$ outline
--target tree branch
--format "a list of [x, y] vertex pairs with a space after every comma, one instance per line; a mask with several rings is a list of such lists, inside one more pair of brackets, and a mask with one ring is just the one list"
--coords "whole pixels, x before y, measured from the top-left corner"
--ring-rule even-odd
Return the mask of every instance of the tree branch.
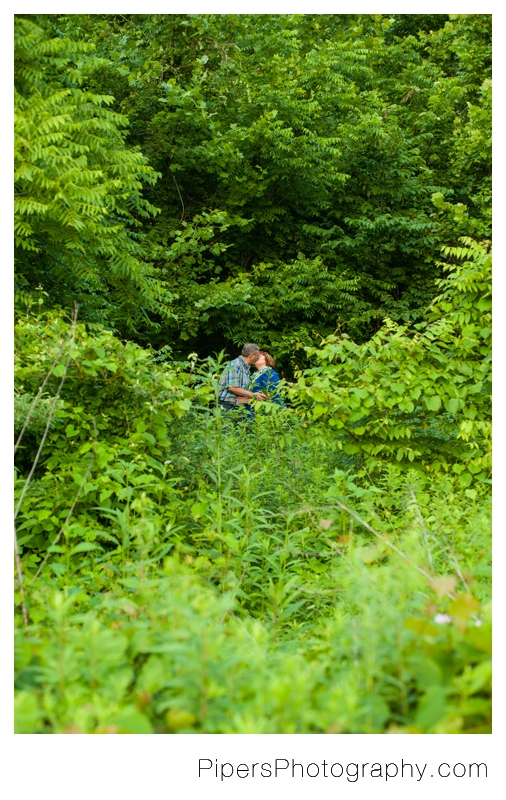
[[20, 558], [16, 527], [14, 525], [14, 549], [18, 583], [21, 595], [22, 596], [21, 603], [24, 624], [26, 627], [29, 623], [26, 605], [26, 600], [23, 585], [22, 567]]

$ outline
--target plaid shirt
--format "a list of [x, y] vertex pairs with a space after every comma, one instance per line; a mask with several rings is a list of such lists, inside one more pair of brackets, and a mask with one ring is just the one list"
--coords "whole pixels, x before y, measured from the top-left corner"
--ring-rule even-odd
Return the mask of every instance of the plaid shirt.
[[220, 402], [224, 402], [233, 405], [238, 405], [237, 397], [234, 393], [229, 391], [228, 386], [237, 387], [245, 389], [249, 389], [250, 385], [250, 367], [241, 356], [240, 356], [227, 364], [219, 380], [218, 398]]

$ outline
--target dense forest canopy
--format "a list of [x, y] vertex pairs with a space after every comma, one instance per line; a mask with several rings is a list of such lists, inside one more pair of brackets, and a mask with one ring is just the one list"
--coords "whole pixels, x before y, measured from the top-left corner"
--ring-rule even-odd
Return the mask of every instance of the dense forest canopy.
[[[36, 14], [15, 17], [15, 480], [16, 732], [27, 733], [488, 733], [491, 729], [490, 506], [491, 450], [491, 15], [482, 14]], [[234, 409], [219, 404], [219, 382], [226, 362], [248, 341], [269, 352], [282, 378], [275, 391]], [[265, 374], [239, 361], [248, 397]]]
[[41, 285], [51, 304], [69, 305], [78, 300], [82, 319], [107, 325], [115, 332], [156, 348], [169, 345], [177, 356], [235, 350], [244, 340], [258, 340], [276, 352], [289, 372], [297, 349], [338, 330], [365, 342], [387, 317], [398, 322], [418, 321], [435, 294], [441, 245], [456, 245], [461, 235], [487, 239], [490, 233], [490, 16], [484, 15], [114, 15], [22, 16], [17, 20], [16, 95], [19, 112], [16, 179], [18, 219], [17, 287], [27, 291]]

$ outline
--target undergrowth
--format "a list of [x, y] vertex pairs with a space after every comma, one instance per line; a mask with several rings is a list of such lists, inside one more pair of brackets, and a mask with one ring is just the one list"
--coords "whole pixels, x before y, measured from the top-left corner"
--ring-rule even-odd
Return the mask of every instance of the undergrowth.
[[[90, 472], [84, 492], [57, 545], [42, 547], [43, 529], [24, 542], [22, 558], [29, 625], [18, 614], [16, 633], [16, 715], [18, 732], [147, 733], [191, 732], [228, 733], [477, 733], [490, 731], [489, 498], [485, 484], [468, 498], [452, 474], [434, 476], [386, 464], [371, 475], [359, 461], [322, 444], [296, 416], [288, 412], [232, 422], [216, 408], [196, 405], [184, 418], [167, 423], [165, 446], [156, 458], [137, 446]], [[43, 523], [57, 507], [57, 491], [50, 499], [43, 489], [49, 475], [63, 494], [71, 465], [50, 462], [28, 492], [20, 533]]]

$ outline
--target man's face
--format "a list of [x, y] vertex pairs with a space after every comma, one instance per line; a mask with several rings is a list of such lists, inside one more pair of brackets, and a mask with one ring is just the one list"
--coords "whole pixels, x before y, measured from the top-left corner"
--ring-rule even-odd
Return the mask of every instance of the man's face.
[[250, 365], [255, 364], [259, 357], [259, 352], [256, 352], [247, 357], [244, 358], [245, 362]]

